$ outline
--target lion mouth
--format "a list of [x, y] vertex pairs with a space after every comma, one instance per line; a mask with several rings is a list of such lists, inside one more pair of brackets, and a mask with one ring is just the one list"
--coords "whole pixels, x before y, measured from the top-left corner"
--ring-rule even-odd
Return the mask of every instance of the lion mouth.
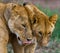
[[31, 44], [33, 42], [31, 41], [27, 41], [23, 42], [23, 44]]
[[20, 45], [25, 45], [34, 44], [36, 42], [35, 38], [34, 38], [30, 40], [31, 39], [24, 41], [23, 42], [20, 38], [18, 33], [14, 33], [17, 35], [17, 40]]
[[21, 45], [28, 45], [32, 43], [32, 41], [24, 41], [18, 40], [18, 43]]
[[35, 44], [37, 42], [35, 41], [37, 40], [33, 39], [30, 41], [23, 41], [19, 39], [20, 40], [17, 40], [20, 45], [26, 45]]
[[24, 41], [20, 40], [19, 36], [18, 39], [19, 40], [17, 40], [20, 45], [31, 44], [33, 42], [31, 41]]

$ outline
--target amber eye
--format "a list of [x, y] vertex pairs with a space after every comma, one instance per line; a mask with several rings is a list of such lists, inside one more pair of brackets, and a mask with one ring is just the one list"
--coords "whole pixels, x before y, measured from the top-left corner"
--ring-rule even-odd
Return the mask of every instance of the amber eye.
[[42, 35], [42, 32], [40, 32], [38, 33]]
[[34, 18], [33, 24], [37, 23], [36, 22], [36, 19]]
[[26, 27], [25, 24], [22, 24], [23, 27]]
[[42, 34], [42, 32], [39, 32], [40, 37]]
[[47, 33], [50, 35], [51, 33], [52, 32]]

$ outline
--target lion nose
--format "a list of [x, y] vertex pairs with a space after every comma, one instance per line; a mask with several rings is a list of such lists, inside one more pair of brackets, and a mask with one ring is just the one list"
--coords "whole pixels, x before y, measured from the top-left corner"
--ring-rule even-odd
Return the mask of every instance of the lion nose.
[[27, 41], [31, 41], [33, 39], [29, 39], [28, 37]]

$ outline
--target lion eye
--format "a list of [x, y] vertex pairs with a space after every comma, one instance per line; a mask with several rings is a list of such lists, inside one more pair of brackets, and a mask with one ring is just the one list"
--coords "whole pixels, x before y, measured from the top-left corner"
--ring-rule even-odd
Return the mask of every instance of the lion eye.
[[34, 18], [33, 24], [36, 23], [36, 19]]
[[51, 36], [51, 32], [48, 33], [49, 37]]
[[42, 32], [40, 32], [38, 33], [42, 35]]
[[42, 32], [39, 32], [40, 37], [42, 34]]
[[23, 27], [26, 27], [25, 24], [22, 24]]
[[51, 34], [51, 32], [47, 33], [50, 34]]

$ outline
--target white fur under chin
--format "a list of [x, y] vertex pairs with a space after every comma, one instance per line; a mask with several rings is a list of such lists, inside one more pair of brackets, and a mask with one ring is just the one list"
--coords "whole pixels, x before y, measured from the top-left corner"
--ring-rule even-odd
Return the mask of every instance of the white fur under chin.
[[18, 40], [19, 34], [15, 32], [16, 36], [17, 36], [17, 40], [20, 45], [22, 45], [22, 41], [20, 40]]
[[22, 43], [19, 39], [18, 41], [19, 45], [22, 45]]

